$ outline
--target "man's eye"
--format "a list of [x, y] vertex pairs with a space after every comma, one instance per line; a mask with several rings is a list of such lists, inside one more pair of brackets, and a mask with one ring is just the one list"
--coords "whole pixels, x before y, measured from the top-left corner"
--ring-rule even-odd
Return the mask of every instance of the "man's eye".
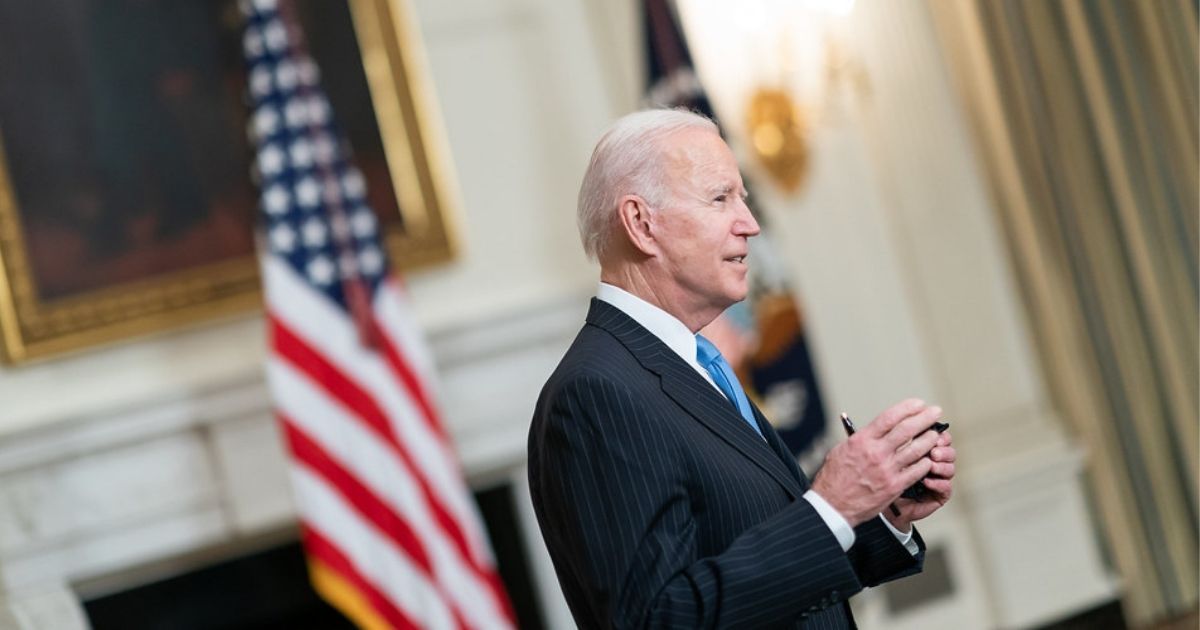
[[722, 194], [715, 197], [714, 201], [718, 203], [722, 203], [726, 201], [728, 199], [728, 195]]

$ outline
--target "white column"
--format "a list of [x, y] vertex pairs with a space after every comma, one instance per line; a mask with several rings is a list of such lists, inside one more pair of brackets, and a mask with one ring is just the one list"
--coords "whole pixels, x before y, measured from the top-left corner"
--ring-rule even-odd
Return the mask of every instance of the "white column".
[[557, 579], [554, 568], [537, 523], [531, 500], [526, 467], [522, 466], [512, 472], [511, 480], [514, 500], [517, 504], [517, 514], [521, 524], [526, 547], [529, 551], [529, 560], [535, 582], [534, 587], [537, 593], [546, 625], [551, 628], [571, 628], [576, 627]]

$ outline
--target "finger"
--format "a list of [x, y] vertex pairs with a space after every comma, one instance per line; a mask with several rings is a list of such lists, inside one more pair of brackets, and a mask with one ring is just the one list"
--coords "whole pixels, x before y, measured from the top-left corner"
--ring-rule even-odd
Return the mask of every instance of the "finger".
[[[942, 410], [938, 405], [929, 406], [906, 418], [892, 428], [883, 439], [897, 448], [927, 431], [941, 418]], [[940, 434], [936, 434], [940, 439]]]
[[937, 441], [937, 434], [933, 431], [927, 431], [909, 442], [896, 451], [895, 461], [902, 466], [908, 465], [917, 460], [929, 456]]
[[878, 415], [863, 431], [869, 435], [876, 437], [883, 436], [893, 429], [897, 424], [926, 408], [923, 400], [912, 398], [900, 402], [893, 405]]
[[927, 458], [921, 458], [900, 471], [899, 480], [902, 484], [900, 488], [897, 492], [897, 496], [907, 488], [928, 475], [932, 467], [932, 461]]
[[956, 451], [953, 447], [939, 446], [935, 446], [930, 452], [930, 457], [936, 462], [956, 462]]
[[953, 489], [951, 479], [926, 478], [924, 484], [928, 491], [944, 499], [950, 498]]
[[955, 464], [934, 461], [931, 470], [931, 475], [944, 479], [952, 479], [955, 474]]
[[951, 446], [953, 442], [952, 436], [948, 430], [940, 434], [940, 438], [937, 446]]
[[[883, 438], [893, 448], [897, 449], [918, 435], [930, 429], [941, 417], [942, 409], [937, 406], [929, 406], [911, 415], [895, 425]], [[935, 431], [934, 436], [940, 436]]]

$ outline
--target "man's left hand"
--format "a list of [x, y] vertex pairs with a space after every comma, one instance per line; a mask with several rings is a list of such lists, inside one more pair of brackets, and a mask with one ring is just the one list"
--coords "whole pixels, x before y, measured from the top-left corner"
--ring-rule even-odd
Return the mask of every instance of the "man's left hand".
[[910, 532], [912, 522], [925, 518], [942, 507], [952, 496], [952, 481], [955, 474], [956, 452], [952, 445], [952, 435], [947, 431], [941, 434], [937, 443], [928, 456], [933, 462], [931, 473], [922, 481], [927, 490], [918, 500], [899, 498], [893, 503], [900, 512], [899, 516], [894, 515], [889, 508], [882, 513], [899, 532]]

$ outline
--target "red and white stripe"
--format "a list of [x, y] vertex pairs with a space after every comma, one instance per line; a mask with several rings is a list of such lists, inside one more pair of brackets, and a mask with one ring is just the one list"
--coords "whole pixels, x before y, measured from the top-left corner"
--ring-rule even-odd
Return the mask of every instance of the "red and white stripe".
[[269, 255], [262, 258], [271, 346], [268, 376], [287, 443], [293, 455], [292, 477], [309, 554], [354, 587], [379, 617], [397, 627], [450, 628], [511, 628], [516, 622], [495, 568], [481, 521], [450, 442], [433, 407], [427, 384], [432, 380], [433, 368], [396, 281], [384, 281], [375, 292], [371, 309], [379, 343], [374, 349], [364, 346], [354, 322], [342, 310], [311, 288], [290, 265]]

